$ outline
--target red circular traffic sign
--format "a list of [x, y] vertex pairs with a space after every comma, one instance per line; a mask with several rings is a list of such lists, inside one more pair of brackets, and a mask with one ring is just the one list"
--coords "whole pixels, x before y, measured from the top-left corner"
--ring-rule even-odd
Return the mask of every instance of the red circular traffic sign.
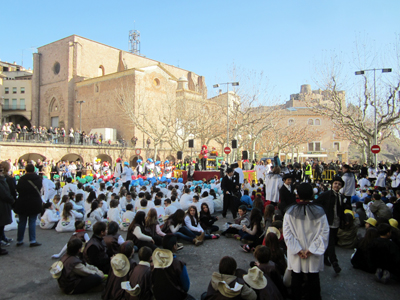
[[381, 150], [380, 146], [378, 145], [373, 145], [371, 148], [371, 152], [375, 154], [378, 154]]
[[136, 149], [135, 151], [136, 155], [140, 155], [141, 151], [140, 149]]
[[225, 155], [226, 154], [230, 154], [231, 152], [231, 148], [229, 147], [225, 147], [224, 150]]

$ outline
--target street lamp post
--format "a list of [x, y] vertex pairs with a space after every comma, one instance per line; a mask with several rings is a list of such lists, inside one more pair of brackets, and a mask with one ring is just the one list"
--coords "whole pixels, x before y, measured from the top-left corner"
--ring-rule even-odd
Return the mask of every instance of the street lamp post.
[[79, 114], [80, 120], [80, 133], [82, 133], [82, 104], [86, 102], [84, 101], [75, 101], [80, 104], [80, 116]]
[[[221, 85], [226, 85], [227, 87], [227, 147], [229, 147], [229, 85], [235, 86], [239, 86], [239, 82], [228, 82], [224, 83], [221, 83], [213, 85], [213, 88], [217, 88]], [[226, 156], [229, 157], [229, 154]], [[228, 161], [228, 158], [227, 159]]]
[[[377, 145], [377, 113], [376, 94], [376, 71], [381, 69], [382, 73], [388, 73], [392, 72], [392, 69], [390, 68], [375, 68], [373, 69], [369, 69], [357, 71], [356, 70], [355, 75], [363, 75], [368, 71], [373, 71], [374, 73], [374, 104], [375, 108], [374, 113], [374, 145]], [[374, 154], [374, 164], [376, 168], [377, 166], [377, 160], [378, 154]]]

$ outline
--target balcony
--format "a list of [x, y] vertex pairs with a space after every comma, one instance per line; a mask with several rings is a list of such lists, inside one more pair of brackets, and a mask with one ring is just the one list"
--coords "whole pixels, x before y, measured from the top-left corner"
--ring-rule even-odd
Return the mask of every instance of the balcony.
[[26, 109], [26, 105], [3, 105], [3, 111], [20, 110], [21, 110], [25, 111]]

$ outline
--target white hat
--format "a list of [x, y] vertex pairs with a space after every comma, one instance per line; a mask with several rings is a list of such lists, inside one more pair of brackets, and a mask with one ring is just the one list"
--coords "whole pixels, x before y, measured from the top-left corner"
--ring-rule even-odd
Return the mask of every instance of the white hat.
[[155, 249], [152, 256], [153, 260], [154, 268], [161, 268], [163, 269], [168, 267], [172, 264], [173, 260], [173, 255], [171, 251], [167, 249], [162, 249], [159, 248]]
[[266, 234], [270, 233], [271, 232], [275, 234], [276, 234], [276, 235], [278, 239], [279, 240], [281, 236], [281, 234], [279, 230], [275, 227], [273, 226], [269, 226], [271, 227], [268, 227]]
[[123, 254], [117, 254], [112, 258], [110, 263], [113, 270], [115, 276], [119, 277], [123, 277], [129, 272], [130, 268], [130, 263], [127, 257]]
[[248, 274], [243, 276], [244, 281], [251, 287], [258, 290], [265, 288], [267, 285], [267, 280], [262, 271], [256, 266], [248, 270]]
[[51, 274], [53, 278], [57, 279], [61, 276], [63, 268], [63, 264], [62, 261], [58, 261], [54, 263], [53, 263], [51, 267], [50, 268], [50, 274]]

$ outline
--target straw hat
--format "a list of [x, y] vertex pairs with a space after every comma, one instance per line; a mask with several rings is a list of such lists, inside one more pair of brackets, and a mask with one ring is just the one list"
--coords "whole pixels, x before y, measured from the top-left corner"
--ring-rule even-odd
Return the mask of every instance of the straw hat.
[[395, 219], [391, 218], [390, 220], [389, 218], [389, 224], [393, 227], [397, 229], [398, 227], [398, 221]]
[[268, 227], [266, 234], [270, 233], [271, 232], [275, 234], [276, 234], [276, 235], [278, 239], [279, 240], [281, 236], [281, 234], [279, 230], [275, 227], [273, 226], [269, 226], [271, 227]]
[[168, 267], [172, 264], [173, 260], [173, 255], [171, 251], [167, 249], [162, 249], [159, 248], [155, 249], [152, 256], [154, 265], [154, 268], [161, 268], [163, 269]]
[[127, 257], [123, 254], [116, 254], [111, 260], [111, 266], [116, 277], [123, 277], [129, 272], [130, 268], [130, 263]]
[[256, 266], [248, 270], [248, 274], [243, 276], [244, 281], [251, 287], [258, 290], [265, 288], [267, 285], [267, 280], [264, 275], [262, 271]]
[[373, 218], [369, 218], [364, 222], [367, 223], [368, 223], [373, 226], [376, 227], [377, 222], [378, 221]]
[[53, 263], [51, 267], [50, 268], [50, 274], [51, 274], [53, 278], [57, 279], [61, 276], [63, 268], [63, 264], [62, 261], [58, 261], [54, 263]]

